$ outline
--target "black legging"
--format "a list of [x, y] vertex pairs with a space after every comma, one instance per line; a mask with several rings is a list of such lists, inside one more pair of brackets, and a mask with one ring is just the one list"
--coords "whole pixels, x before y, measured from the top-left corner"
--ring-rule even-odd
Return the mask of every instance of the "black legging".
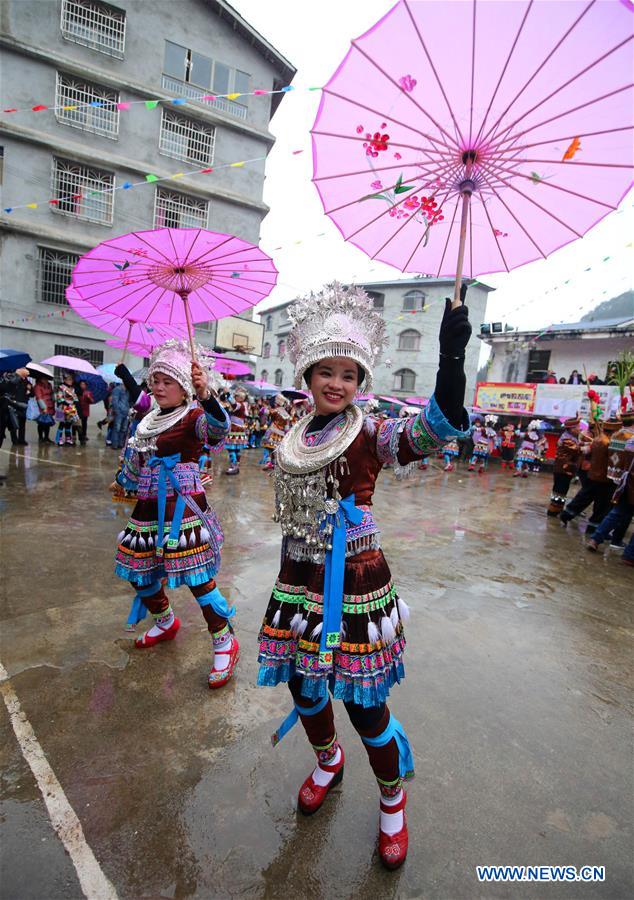
[[37, 424], [38, 436], [39, 441], [46, 441], [50, 440], [49, 435], [51, 424], [42, 424], [38, 422]]

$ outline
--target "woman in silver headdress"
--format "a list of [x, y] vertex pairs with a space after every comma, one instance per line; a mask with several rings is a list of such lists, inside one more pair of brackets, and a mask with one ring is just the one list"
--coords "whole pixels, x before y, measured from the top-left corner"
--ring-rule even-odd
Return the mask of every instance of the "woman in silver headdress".
[[406, 418], [383, 421], [363, 414], [352, 402], [356, 393], [372, 390], [372, 369], [385, 342], [385, 324], [364, 292], [334, 284], [297, 302], [288, 310], [293, 326], [289, 339], [290, 356], [295, 366], [295, 387], [299, 389], [304, 381], [312, 391], [316, 411], [297, 422], [277, 448], [275, 477], [276, 513], [283, 531], [282, 565], [260, 630], [259, 685], [288, 684], [294, 700], [294, 709], [273, 738], [276, 744], [299, 717], [317, 756], [317, 766], [299, 790], [299, 810], [310, 815], [321, 806], [330, 788], [342, 779], [345, 755], [337, 740], [330, 697], [341, 699], [365, 746], [380, 789], [379, 855], [388, 868], [397, 868], [406, 858], [408, 841], [402, 780], [413, 771], [413, 760], [405, 732], [385, 705], [391, 687], [403, 677], [404, 626], [409, 609], [399, 596], [379, 544], [379, 533], [371, 511], [375, 481], [383, 465], [392, 465], [398, 475], [417, 466], [432, 449], [464, 435], [469, 420], [464, 408], [464, 354], [471, 330], [464, 304], [452, 311], [448, 300], [440, 332], [440, 363], [435, 393], [424, 411]]
[[213, 509], [209, 507], [201, 480], [198, 462], [204, 446], [220, 449], [229, 430], [229, 418], [209, 387], [210, 375], [198, 362], [192, 362], [188, 344], [170, 340], [156, 349], [151, 357], [148, 378], [154, 401], [153, 406], [138, 424], [116, 478], [120, 490], [136, 490], [137, 501], [126, 527], [119, 535], [115, 573], [133, 585], [136, 593], [128, 622], [132, 626], [144, 618], [148, 609], [154, 621], [152, 627], [134, 642], [137, 647], [143, 649], [174, 638], [180, 626], [163, 588], [187, 585], [200, 606], [211, 635], [214, 658], [207, 682], [211, 689], [222, 687], [230, 679], [238, 659], [239, 646], [228, 621], [234, 613], [217, 587], [215, 577], [219, 567], [223, 533]]

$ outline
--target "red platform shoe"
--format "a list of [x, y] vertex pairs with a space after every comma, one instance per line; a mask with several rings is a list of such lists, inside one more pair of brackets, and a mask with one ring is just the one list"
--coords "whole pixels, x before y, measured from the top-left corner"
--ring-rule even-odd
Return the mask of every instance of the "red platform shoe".
[[224, 669], [219, 671], [212, 667], [208, 676], [208, 686], [210, 690], [221, 688], [231, 679], [239, 658], [240, 648], [239, 643], [234, 635], [232, 635], [232, 641], [230, 649], [226, 650], [218, 650], [214, 651], [214, 656], [227, 655], [230, 657], [228, 666]]
[[340, 746], [341, 757], [338, 763], [334, 765], [319, 764], [319, 766], [324, 772], [334, 773], [334, 776], [328, 785], [324, 787], [318, 785], [313, 781], [312, 773], [305, 781], [300, 789], [298, 796], [298, 808], [306, 816], [313, 815], [322, 805], [329, 791], [334, 787], [341, 782], [344, 772], [344, 766], [345, 760], [343, 748]]
[[389, 835], [379, 829], [378, 851], [381, 861], [386, 868], [394, 870], [400, 867], [406, 860], [408, 849], [408, 832], [406, 816], [404, 811], [407, 797], [404, 790], [400, 803], [393, 805], [386, 805], [381, 801], [380, 810], [385, 813], [392, 813], [403, 811], [403, 827], [399, 832]]
[[168, 641], [174, 639], [180, 627], [180, 620], [176, 616], [169, 627], [164, 628], [159, 625], [155, 626], [160, 629], [161, 633], [155, 636], [149, 636], [147, 631], [140, 637], [135, 639], [135, 646], [140, 649], [148, 648], [163, 641]]

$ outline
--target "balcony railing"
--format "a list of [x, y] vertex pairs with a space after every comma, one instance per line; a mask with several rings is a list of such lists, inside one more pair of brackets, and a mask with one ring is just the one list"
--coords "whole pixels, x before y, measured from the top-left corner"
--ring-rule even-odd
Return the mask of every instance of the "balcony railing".
[[197, 87], [187, 82], [184, 82], [171, 76], [162, 74], [162, 87], [166, 90], [183, 97], [199, 102], [216, 110], [219, 110], [240, 119], [247, 119], [248, 109], [246, 106], [222, 97], [212, 100], [203, 99], [207, 96], [212, 96], [212, 92]]

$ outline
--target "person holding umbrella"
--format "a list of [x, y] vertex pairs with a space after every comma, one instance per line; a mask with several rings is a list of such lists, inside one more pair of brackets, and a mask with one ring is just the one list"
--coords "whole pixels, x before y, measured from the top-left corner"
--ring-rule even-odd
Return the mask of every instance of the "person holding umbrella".
[[136, 594], [129, 623], [141, 622], [148, 609], [155, 623], [134, 644], [140, 650], [174, 638], [180, 627], [164, 589], [187, 585], [200, 606], [212, 638], [213, 664], [208, 676], [209, 689], [220, 688], [230, 680], [239, 657], [239, 645], [228, 622], [234, 614], [215, 583], [223, 537], [221, 526], [213, 510], [208, 506], [198, 464], [204, 446], [221, 447], [230, 428], [229, 418], [210, 389], [208, 372], [192, 359], [187, 345], [172, 339], [153, 351], [149, 368], [149, 385], [156, 403], [137, 425], [113, 487], [114, 491], [137, 490], [137, 501], [126, 527], [118, 536], [115, 573], [135, 588]]
[[49, 437], [50, 427], [54, 423], [55, 405], [52, 386], [50, 377], [40, 372], [35, 372], [36, 378], [33, 393], [40, 409], [40, 413], [37, 419], [38, 439], [39, 443], [53, 443]]
[[277, 446], [275, 475], [276, 513], [283, 533], [282, 564], [265, 615], [259, 638], [259, 685], [288, 684], [295, 706], [274, 737], [276, 744], [299, 718], [316, 755], [316, 766], [299, 790], [298, 809], [308, 816], [320, 808], [329, 790], [343, 778], [344, 752], [337, 739], [331, 696], [343, 701], [352, 723], [363, 741], [380, 790], [379, 856], [386, 868], [395, 869], [405, 861], [408, 845], [403, 778], [412, 773], [413, 759], [404, 730], [385, 705], [392, 686], [403, 678], [404, 624], [408, 617], [408, 607], [398, 595], [380, 545], [371, 505], [375, 483], [383, 465], [392, 464], [397, 475], [413, 470], [431, 450], [466, 433], [470, 423], [463, 405], [465, 386], [464, 357], [471, 330], [466, 307], [447, 304], [440, 329], [440, 361], [435, 392], [425, 409], [409, 417], [383, 420], [365, 416], [353, 400], [360, 389], [372, 390], [372, 369], [386, 341], [385, 323], [364, 291], [333, 284], [291, 305], [289, 347], [297, 389], [304, 379], [314, 396], [315, 412], [300, 419]]

